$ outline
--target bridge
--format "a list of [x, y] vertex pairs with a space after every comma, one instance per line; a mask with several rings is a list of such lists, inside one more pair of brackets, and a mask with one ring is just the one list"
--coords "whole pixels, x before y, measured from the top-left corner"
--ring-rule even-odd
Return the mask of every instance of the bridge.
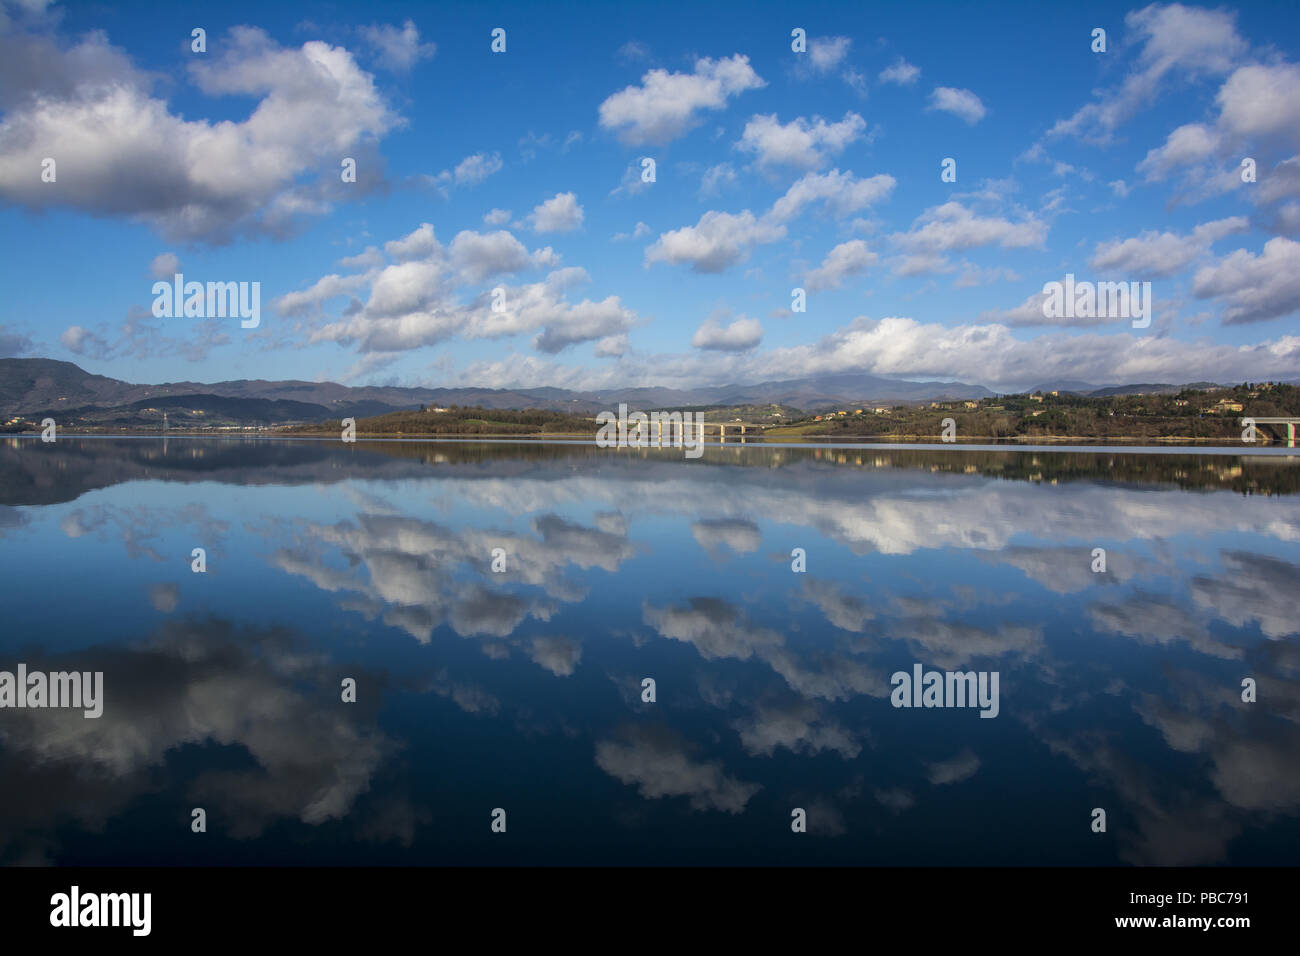
[[1300, 417], [1248, 417], [1241, 419], [1242, 423], [1252, 422], [1257, 425], [1285, 425], [1287, 434], [1287, 447], [1292, 448], [1296, 447], [1296, 428], [1300, 423]]
[[728, 428], [739, 435], [741, 442], [745, 440], [747, 429], [754, 429], [761, 433], [761, 427], [739, 422], [725, 423], [717, 423], [693, 422], [686, 424], [680, 421], [658, 419], [644, 423], [645, 436], [642, 438], [642, 423], [638, 421], [629, 423], [628, 432], [628, 442], [643, 442], [647, 444], [662, 444], [667, 440], [670, 444], [675, 438], [679, 443], [685, 439], [687, 429], [699, 436], [707, 436], [710, 429], [715, 429], [719, 442], [725, 442]]

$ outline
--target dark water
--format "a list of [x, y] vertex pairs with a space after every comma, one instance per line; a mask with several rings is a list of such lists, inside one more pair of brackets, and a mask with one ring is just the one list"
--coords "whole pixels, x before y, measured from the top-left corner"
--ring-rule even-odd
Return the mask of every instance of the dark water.
[[[674, 451], [610, 450], [575, 444], [363, 443], [65, 438], [0, 442], [0, 669], [102, 671], [104, 716], [54, 709], [0, 709], [0, 863], [76, 863], [1295, 864], [1300, 857], [1300, 459], [1293, 456], [896, 449], [711, 448], [697, 461]], [[998, 672], [999, 715], [981, 719], [978, 709], [892, 707], [890, 675], [913, 669]], [[205, 808], [208, 832], [191, 832], [192, 808]], [[191, 571], [192, 550], [206, 549], [206, 574]], [[493, 809], [506, 810], [506, 833], [491, 832]], [[792, 833], [793, 809], [806, 811], [807, 833]], [[341, 701], [343, 679], [356, 680], [357, 702]], [[1242, 702], [1242, 679], [1255, 680], [1257, 701]], [[1093, 832], [1093, 808], [1107, 811], [1106, 832]], [[656, 701], [642, 702], [642, 679], [654, 678]], [[1105, 549], [1106, 571], [1093, 573], [1094, 548]], [[792, 571], [793, 550], [806, 553], [806, 573]], [[492, 571], [494, 548], [504, 549], [506, 572]]]

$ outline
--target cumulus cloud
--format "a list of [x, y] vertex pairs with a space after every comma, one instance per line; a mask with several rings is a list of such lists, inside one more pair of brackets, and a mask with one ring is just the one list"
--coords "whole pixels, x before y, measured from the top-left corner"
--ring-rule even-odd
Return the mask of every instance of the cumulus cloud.
[[698, 349], [725, 351], [742, 351], [754, 348], [761, 342], [763, 330], [759, 320], [741, 316], [724, 327], [718, 319], [711, 318], [704, 321], [697, 329], [691, 340], [692, 346]]
[[361, 28], [361, 34], [366, 43], [375, 53], [378, 62], [389, 69], [398, 72], [407, 72], [420, 60], [432, 57], [436, 51], [436, 43], [420, 43], [420, 34], [412, 20], [407, 19], [400, 29], [392, 25], [369, 26]]
[[888, 196], [896, 184], [895, 178], [887, 174], [879, 174], [860, 180], [851, 172], [841, 172], [836, 169], [824, 174], [809, 173], [793, 184], [782, 197], [775, 201], [767, 217], [771, 222], [779, 224], [787, 223], [811, 206], [822, 203], [827, 211], [838, 219], [849, 216]]
[[1218, 150], [1218, 138], [1210, 128], [1200, 123], [1184, 124], [1171, 132], [1163, 145], [1150, 151], [1138, 165], [1137, 170], [1145, 174], [1147, 180], [1159, 180], [1172, 168], [1204, 160]]
[[750, 520], [737, 518], [719, 518], [715, 519], [702, 519], [691, 524], [692, 536], [708, 553], [716, 559], [722, 555], [724, 547], [738, 554], [754, 553], [760, 547], [762, 538], [758, 526]]
[[742, 781], [728, 774], [720, 762], [694, 761], [678, 742], [648, 732], [632, 731], [626, 741], [602, 740], [596, 744], [595, 762], [600, 769], [621, 782], [635, 787], [645, 799], [685, 796], [694, 810], [714, 810], [735, 814], [741, 813], [751, 798], [762, 788], [758, 785]]
[[701, 198], [718, 195], [724, 187], [734, 184], [736, 180], [736, 174], [734, 168], [728, 163], [721, 163], [709, 167], [702, 176], [700, 188], [698, 193]]
[[1232, 217], [1198, 225], [1189, 236], [1167, 232], [1145, 231], [1138, 237], [1099, 243], [1090, 262], [1093, 268], [1138, 279], [1166, 277], [1179, 272], [1196, 259], [1208, 252], [1212, 243], [1229, 235], [1247, 231], [1250, 223], [1245, 217]]
[[903, 86], [913, 85], [919, 78], [921, 70], [917, 67], [907, 62], [900, 56], [892, 65], [881, 71], [878, 78], [883, 83], [888, 83]]
[[0, 358], [16, 357], [24, 355], [31, 351], [33, 343], [30, 337], [25, 334], [13, 330], [5, 324], [0, 324]]
[[773, 349], [757, 354], [752, 362], [728, 369], [730, 377], [781, 378], [848, 371], [890, 376], [970, 381], [1015, 390], [1052, 378], [1092, 381], [1246, 381], [1293, 378], [1300, 369], [1300, 336], [1289, 335], [1251, 345], [1218, 345], [1120, 333], [1049, 333], [1027, 341], [1015, 338], [1007, 326], [995, 323], [947, 327], [938, 323], [922, 323], [910, 318], [888, 317], [876, 320], [862, 317], [812, 343]]
[[573, 192], [558, 194], [538, 205], [527, 219], [528, 223], [533, 230], [540, 233], [573, 231], [581, 226], [584, 216], [584, 211]]
[[851, 38], [843, 36], [809, 38], [808, 45], [807, 62], [814, 72], [827, 73], [838, 67], [846, 58], [852, 43]]
[[275, 299], [272, 304], [278, 314], [286, 317], [305, 314], [335, 298], [351, 294], [364, 286], [368, 277], [364, 274], [345, 276], [330, 274], [319, 279], [307, 289], [288, 293]]
[[891, 238], [904, 249], [914, 252], [934, 254], [989, 245], [997, 245], [1003, 248], [1019, 248], [1039, 246], [1044, 242], [1047, 232], [1046, 224], [1029, 214], [1018, 222], [999, 217], [986, 217], [978, 215], [968, 207], [954, 200], [925, 211], [907, 233], [895, 233]]
[[700, 111], [722, 109], [730, 97], [767, 85], [750, 66], [748, 57], [736, 53], [733, 57], [716, 60], [705, 58], [698, 60], [692, 73], [670, 73], [663, 69], [652, 69], [643, 76], [640, 85], [628, 87], [604, 100], [599, 106], [599, 121], [602, 128], [615, 132], [626, 145], [662, 145], [680, 137], [698, 124]]
[[1217, 262], [1198, 270], [1193, 281], [1193, 292], [1199, 298], [1215, 298], [1225, 302], [1224, 320], [1226, 324], [1243, 324], [1287, 316], [1300, 311], [1300, 244], [1284, 237], [1275, 237], [1265, 243], [1262, 253], [1256, 255], [1244, 249], [1237, 250]]
[[948, 760], [935, 762], [927, 765], [927, 776], [931, 783], [937, 785], [944, 785], [960, 782], [973, 776], [981, 765], [980, 758], [968, 749]]
[[1245, 65], [1233, 71], [1219, 90], [1216, 99], [1218, 114], [1212, 123], [1189, 123], [1175, 129], [1161, 146], [1151, 150], [1136, 168], [1150, 181], [1160, 181], [1179, 170], [1184, 192], [1194, 201], [1241, 187], [1241, 156], [1248, 155], [1258, 164], [1259, 185], [1250, 190], [1250, 199], [1261, 206], [1300, 195], [1300, 185], [1289, 166], [1300, 162], [1300, 157], [1287, 155], [1300, 148], [1300, 66], [1289, 62]]
[[845, 279], [866, 270], [878, 260], [878, 255], [869, 249], [864, 240], [850, 240], [834, 247], [827, 255], [819, 267], [807, 273], [804, 278], [804, 284], [809, 292], [841, 287]]
[[[29, 208], [71, 207], [99, 216], [138, 219], [171, 240], [223, 242], [241, 234], [286, 235], [305, 218], [329, 211], [331, 198], [340, 195], [337, 170], [340, 156], [355, 156], [400, 122], [348, 50], [315, 40], [296, 48], [280, 48], [260, 29], [236, 26], [219, 45], [220, 54], [193, 60], [189, 77], [205, 95], [254, 97], [256, 106], [246, 118], [216, 122], [183, 119], [149, 91], [152, 83], [98, 32], [68, 50], [12, 36], [1, 39], [5, 56], [17, 44], [25, 57], [41, 56], [37, 80], [16, 98], [11, 95], [0, 125], [0, 197]], [[47, 155], [58, 158], [58, 190], [30, 174]], [[374, 163], [359, 163], [359, 181], [373, 181]]]
[[970, 90], [947, 87], [936, 87], [931, 94], [928, 109], [951, 113], [970, 125], [977, 123], [986, 115], [986, 110], [979, 97]]
[[524, 245], [508, 231], [502, 230], [491, 233], [480, 233], [465, 229], [456, 235], [449, 247], [449, 261], [468, 284], [476, 284], [494, 276], [517, 273], [531, 267], [554, 265], [557, 259], [549, 246], [530, 254]]
[[753, 755], [771, 757], [780, 747], [796, 753], [810, 755], [825, 751], [835, 752], [848, 761], [855, 758], [861, 753], [861, 745], [854, 735], [834, 720], [825, 716], [822, 705], [808, 701], [799, 701], [783, 706], [759, 705], [754, 712], [734, 725], [747, 752]]
[[1081, 328], [1131, 322], [1129, 317], [1108, 316], [1103, 314], [1076, 316], [1055, 315], [1049, 316], [1045, 314], [1044, 307], [1049, 298], [1048, 294], [1040, 291], [1029, 296], [1021, 305], [1006, 310], [989, 310], [981, 313], [978, 320], [1004, 324], [1013, 328], [1030, 327], [1064, 327]]
[[581, 645], [571, 639], [562, 637], [543, 637], [532, 640], [530, 657], [537, 664], [558, 677], [565, 677], [573, 674], [582, 654]]
[[[353, 275], [324, 277], [307, 290], [286, 294], [273, 303], [282, 315], [309, 314], [337, 296], [368, 291], [364, 301], [358, 300], [337, 318], [312, 321], [308, 341], [355, 345], [362, 353], [397, 352], [441, 342], [453, 337], [494, 338], [534, 331], [533, 348], [553, 354], [580, 342], [605, 340], [606, 352], [639, 320], [615, 295], [599, 301], [571, 302], [566, 290], [590, 279], [581, 268], [555, 269], [561, 259], [550, 246], [530, 251], [510, 231], [480, 232], [462, 229], [445, 247], [427, 222], [408, 235], [384, 244], [385, 251], [394, 262]], [[500, 287], [505, 297], [499, 300], [490, 290], [483, 290], [466, 302], [463, 294], [486, 282], [533, 269], [553, 269], [542, 282]]]
[[1235, 12], [1189, 7], [1177, 3], [1166, 5], [1153, 4], [1126, 14], [1125, 22], [1133, 40], [1140, 45], [1135, 63], [1119, 86], [1101, 91], [1096, 100], [1083, 106], [1071, 116], [1056, 123], [1048, 135], [1069, 135], [1100, 143], [1108, 142], [1120, 126], [1154, 101], [1172, 76], [1190, 77], [1226, 74], [1247, 50], [1247, 43], [1236, 33]]
[[837, 155], [862, 135], [867, 125], [860, 115], [850, 111], [839, 122], [829, 123], [817, 115], [810, 122], [799, 116], [784, 126], [779, 122], [776, 114], [754, 115], [747, 124], [735, 148], [755, 155], [759, 166], [766, 168], [786, 166], [809, 171], [824, 165], [830, 156]]
[[652, 231], [650, 227], [644, 222], [638, 221], [633, 229], [631, 233], [618, 233], [613, 238], [614, 241], [622, 241], [630, 239], [639, 239], [649, 235]]
[[657, 262], [691, 265], [695, 272], [717, 273], [745, 259], [754, 246], [775, 241], [786, 236], [784, 227], [759, 220], [747, 209], [738, 214], [713, 211], [706, 212], [695, 226], [688, 226], [664, 233], [646, 250], [645, 261], [647, 265]]
[[152, 278], [161, 280], [165, 279], [169, 280], [182, 270], [181, 262], [178, 256], [172, 252], [164, 252], [155, 257], [150, 264], [150, 274]]
[[459, 185], [476, 185], [503, 168], [503, 164], [499, 153], [488, 154], [478, 153], [466, 157], [456, 166], [453, 174], [455, 183]]
[[428, 258], [441, 248], [436, 237], [432, 224], [426, 222], [421, 224], [417, 229], [403, 238], [385, 243], [384, 250], [387, 255], [399, 262]]
[[622, 304], [619, 296], [610, 296], [598, 302], [587, 300], [572, 304], [563, 295], [564, 290], [575, 282], [587, 280], [582, 269], [566, 269], [551, 273], [545, 281], [508, 289], [502, 310], [476, 309], [468, 319], [464, 333], [471, 338], [492, 338], [540, 328], [532, 343], [538, 351], [553, 354], [578, 343], [607, 339], [624, 334], [637, 323], [637, 314]]

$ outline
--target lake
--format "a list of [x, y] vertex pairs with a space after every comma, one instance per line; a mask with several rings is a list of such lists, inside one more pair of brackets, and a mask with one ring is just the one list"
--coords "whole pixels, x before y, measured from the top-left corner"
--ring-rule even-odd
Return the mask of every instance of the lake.
[[711, 445], [694, 461], [677, 450], [599, 448], [584, 442], [320, 441], [61, 437], [0, 440], [0, 672], [102, 674], [101, 717], [67, 705], [0, 708], [0, 862], [10, 864], [1237, 864], [1294, 864], [1300, 835], [1300, 456], [1126, 449]]

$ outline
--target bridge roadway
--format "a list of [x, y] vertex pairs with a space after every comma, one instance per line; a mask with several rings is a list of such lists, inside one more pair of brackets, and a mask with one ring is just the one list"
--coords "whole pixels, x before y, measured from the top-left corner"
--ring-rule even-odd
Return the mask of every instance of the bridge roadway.
[[1300, 417], [1245, 417], [1241, 419], [1243, 425], [1252, 422], [1257, 425], [1285, 425], [1287, 433], [1287, 447], [1292, 448], [1296, 447], [1296, 428], [1300, 423]]

